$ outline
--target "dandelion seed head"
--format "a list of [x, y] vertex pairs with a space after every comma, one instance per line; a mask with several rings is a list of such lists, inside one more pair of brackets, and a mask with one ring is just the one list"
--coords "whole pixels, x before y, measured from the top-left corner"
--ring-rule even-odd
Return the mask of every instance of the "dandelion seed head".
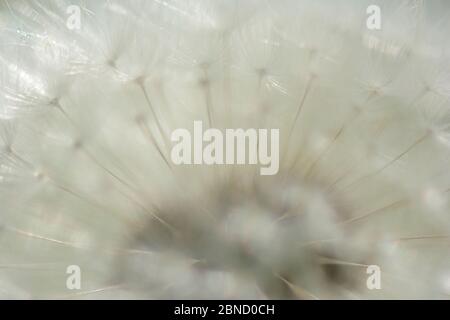
[[[325, 1], [135, 1], [127, 3], [114, 0], [83, 4], [80, 30], [70, 30], [66, 25], [68, 1], [17, 1], [0, 4], [0, 209], [0, 298], [90, 297], [107, 298], [251, 298], [319, 299], [400, 298], [441, 298], [447, 294], [446, 279], [449, 268], [447, 244], [450, 226], [447, 197], [450, 181], [448, 173], [448, 43], [444, 29], [446, 3], [382, 2], [382, 29], [366, 29], [367, 3]], [[181, 127], [191, 132], [194, 120], [221, 132], [228, 128], [276, 128], [280, 130], [280, 167], [276, 176], [260, 176], [256, 165], [175, 165], [170, 158], [170, 133]], [[73, 295], [64, 288], [66, 266], [76, 264], [83, 270], [83, 292]], [[366, 284], [370, 264], [382, 269], [383, 290], [369, 290]]]

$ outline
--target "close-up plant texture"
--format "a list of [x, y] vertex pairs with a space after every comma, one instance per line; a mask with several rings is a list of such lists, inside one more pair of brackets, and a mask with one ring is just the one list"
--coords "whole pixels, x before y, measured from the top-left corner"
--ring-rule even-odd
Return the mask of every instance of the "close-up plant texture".
[[[448, 1], [262, 0], [0, 0], [0, 299], [380, 299], [447, 299], [450, 293], [450, 25]], [[173, 164], [171, 133], [179, 127], [192, 131], [194, 121], [202, 121], [204, 128], [279, 129], [279, 170], [273, 175], [260, 175], [260, 164]], [[77, 266], [81, 272], [81, 287], [67, 287], [68, 266]], [[379, 7], [379, 25], [372, 29], [370, 6]], [[371, 270], [380, 271], [379, 286], [370, 286]]]

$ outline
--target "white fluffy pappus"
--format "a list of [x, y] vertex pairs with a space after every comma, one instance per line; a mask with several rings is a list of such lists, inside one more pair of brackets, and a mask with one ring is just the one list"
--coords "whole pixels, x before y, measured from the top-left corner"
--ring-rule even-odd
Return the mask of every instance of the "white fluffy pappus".
[[[164, 1], [0, 0], [0, 298], [235, 298], [335, 299], [448, 298], [450, 270], [450, 172], [450, 44], [447, 33], [450, 9], [445, 1], [406, 1], [172, 0]], [[280, 170], [276, 176], [259, 176], [259, 167], [250, 165], [176, 166], [170, 161], [170, 133], [177, 128], [191, 129], [195, 119], [216, 128], [280, 128]], [[82, 270], [81, 290], [66, 289], [66, 267], [77, 264]], [[371, 3], [381, 6], [382, 30], [368, 30], [366, 9]], [[366, 268], [374, 264], [381, 268], [381, 290], [368, 290]], [[81, 28], [72, 30], [66, 26], [69, 5], [80, 7]]]

